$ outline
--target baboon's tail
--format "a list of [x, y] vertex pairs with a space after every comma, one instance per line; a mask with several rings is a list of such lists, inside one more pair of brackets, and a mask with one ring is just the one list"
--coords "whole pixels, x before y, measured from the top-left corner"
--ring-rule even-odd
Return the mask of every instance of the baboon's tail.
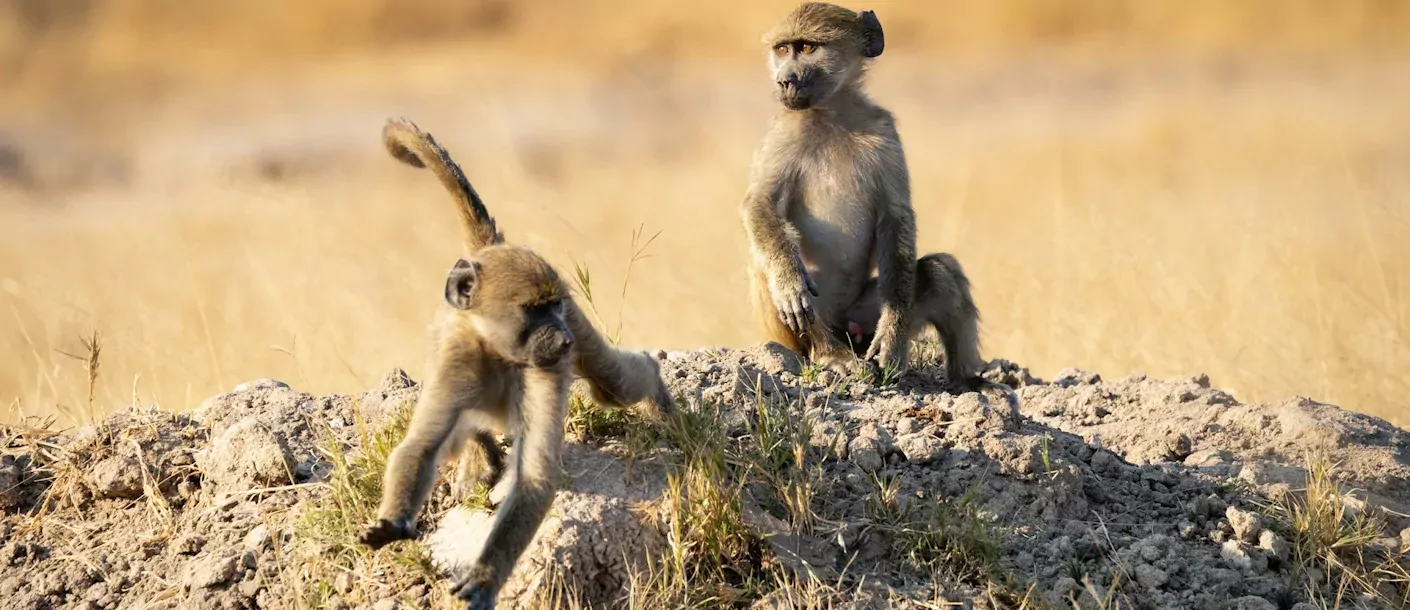
[[455, 197], [458, 203], [457, 211], [461, 218], [468, 251], [472, 253], [486, 246], [502, 243], [504, 240], [489, 212], [461, 169], [433, 137], [407, 119], [390, 119], [383, 129], [383, 141], [389, 153], [395, 158], [414, 167], [431, 169], [447, 191]]

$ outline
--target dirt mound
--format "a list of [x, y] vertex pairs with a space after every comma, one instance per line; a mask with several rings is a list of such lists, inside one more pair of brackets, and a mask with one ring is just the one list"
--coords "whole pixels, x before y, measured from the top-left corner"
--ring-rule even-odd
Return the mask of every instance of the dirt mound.
[[[1045, 383], [1014, 364], [996, 360], [985, 374], [994, 384], [977, 393], [949, 394], [936, 365], [922, 366], [885, 386], [810, 368], [776, 345], [753, 349], [662, 353], [664, 375], [689, 406], [680, 420], [655, 427], [575, 398], [569, 431], [579, 440], [565, 451], [563, 493], [500, 599], [508, 607], [538, 607], [565, 599], [608, 608], [629, 599], [669, 607], [699, 603], [736, 607], [932, 607], [950, 600], [980, 607], [1292, 608], [1339, 599], [1343, 607], [1404, 607], [1410, 497], [1410, 434], [1379, 420], [1301, 398], [1277, 404], [1241, 404], [1202, 377], [1167, 382], [1134, 377], [1111, 382], [1075, 369]], [[424, 540], [370, 553], [351, 541], [375, 507], [381, 464], [404, 428], [417, 385], [397, 370], [379, 388], [354, 396], [311, 396], [269, 379], [243, 385], [187, 414], [128, 410], [96, 426], [61, 435], [36, 427], [0, 428], [0, 599], [20, 608], [217, 607], [452, 607], [442, 576], [473, 557], [489, 515], [483, 489], [452, 495], [445, 475], [423, 517]]]

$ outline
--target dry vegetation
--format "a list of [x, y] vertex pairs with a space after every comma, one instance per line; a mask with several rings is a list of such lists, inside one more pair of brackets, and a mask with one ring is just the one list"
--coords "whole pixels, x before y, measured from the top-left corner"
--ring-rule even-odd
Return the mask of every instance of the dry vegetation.
[[[746, 252], [736, 213], [750, 154], [772, 109], [759, 61], [758, 34], [789, 3], [437, 2], [306, 1], [296, 9], [270, 2], [172, 4], [140, 0], [0, 0], [0, 340], [0, 396], [17, 416], [61, 412], [78, 421], [130, 402], [182, 409], [248, 378], [273, 376], [315, 392], [361, 389], [393, 366], [415, 367], [443, 271], [458, 253], [448, 204], [431, 179], [386, 160], [375, 139], [383, 119], [407, 114], [435, 133], [462, 161], [515, 240], [533, 246], [569, 270], [575, 262], [592, 269], [605, 322], [628, 343], [681, 348], [752, 343], [741, 269]], [[1040, 9], [1020, 2], [910, 2], [871, 2], [888, 28], [888, 50], [870, 77], [875, 96], [898, 113], [912, 168], [922, 250], [951, 250], [967, 265], [984, 315], [987, 354], [1022, 361], [1043, 375], [1074, 364], [1116, 376], [1136, 369], [1167, 377], [1204, 371], [1245, 400], [1303, 394], [1408, 424], [1403, 398], [1410, 394], [1410, 241], [1410, 46], [1410, 6], [1399, 2], [1067, 2]], [[660, 235], [641, 260], [633, 230]], [[101, 367], [84, 344], [102, 334]], [[617, 285], [631, 263], [625, 306]]]

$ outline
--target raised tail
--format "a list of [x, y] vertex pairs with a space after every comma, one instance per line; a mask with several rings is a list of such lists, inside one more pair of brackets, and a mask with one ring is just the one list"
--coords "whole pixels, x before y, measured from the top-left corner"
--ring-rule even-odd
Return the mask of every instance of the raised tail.
[[431, 169], [443, 186], [458, 201], [457, 212], [461, 219], [468, 252], [472, 253], [486, 246], [503, 243], [504, 239], [491, 215], [461, 169], [432, 136], [407, 119], [390, 119], [383, 128], [383, 142], [391, 156], [414, 167]]

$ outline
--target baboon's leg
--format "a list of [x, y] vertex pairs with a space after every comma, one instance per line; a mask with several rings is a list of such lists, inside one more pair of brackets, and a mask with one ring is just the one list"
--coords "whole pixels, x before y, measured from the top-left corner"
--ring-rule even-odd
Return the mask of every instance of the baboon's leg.
[[[913, 340], [929, 326], [935, 329], [946, 352], [947, 378], [954, 383], [965, 383], [977, 376], [984, 364], [980, 354], [978, 331], [979, 314], [973, 300], [969, 283], [957, 260], [949, 254], [938, 253], [928, 255], [916, 261], [915, 275], [916, 283], [915, 299], [908, 320], [908, 340]], [[861, 327], [864, 337], [874, 337], [881, 311], [881, 303], [875, 280], [867, 284], [858, 300], [847, 311], [847, 319]]]
[[504, 456], [493, 435], [483, 430], [476, 430], [470, 437], [469, 442], [462, 453], [458, 468], [457, 476], [453, 486], [454, 494], [457, 500], [462, 500], [467, 496], [474, 484], [481, 483], [492, 486], [499, 481], [504, 472]]
[[414, 410], [406, 435], [390, 455], [383, 479], [383, 487], [377, 522], [358, 538], [364, 544], [375, 549], [394, 541], [415, 538], [418, 534], [415, 528], [416, 515], [429, 496], [440, 462], [447, 456], [452, 434], [461, 421], [465, 405], [477, 399], [473, 384], [458, 383], [452, 378], [444, 380], [431, 379], [427, 384]]
[[674, 399], [660, 375], [660, 364], [646, 352], [624, 350], [614, 347], [602, 337], [576, 303], [570, 301], [566, 319], [574, 338], [575, 366], [578, 373], [588, 381], [595, 401], [605, 405], [624, 406], [645, 402], [651, 411], [661, 414], [674, 412]]
[[533, 369], [526, 370], [523, 403], [520, 408], [523, 424], [515, 449], [513, 468], [517, 483], [497, 511], [480, 557], [475, 563], [454, 585], [456, 596], [468, 601], [471, 610], [490, 610], [499, 590], [509, 576], [517, 560], [530, 542], [550, 508], [556, 493], [556, 481], [559, 471], [568, 390], [571, 379], [571, 371], [564, 365], [557, 370]]

